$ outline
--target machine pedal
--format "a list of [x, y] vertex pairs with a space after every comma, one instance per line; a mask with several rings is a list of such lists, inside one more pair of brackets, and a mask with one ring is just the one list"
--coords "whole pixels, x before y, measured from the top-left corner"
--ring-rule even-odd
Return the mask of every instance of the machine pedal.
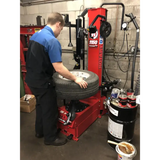
[[68, 140], [72, 140], [73, 136], [73, 134], [71, 134], [68, 136], [67, 137]]

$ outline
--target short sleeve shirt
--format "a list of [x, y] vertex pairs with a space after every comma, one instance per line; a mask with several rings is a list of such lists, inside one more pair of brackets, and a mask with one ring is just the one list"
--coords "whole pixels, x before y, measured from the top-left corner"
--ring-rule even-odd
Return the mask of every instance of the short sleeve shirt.
[[26, 58], [26, 67], [27, 71], [26, 78], [26, 83], [32, 87], [36, 87], [41, 88], [45, 87], [45, 88], [49, 85], [47, 84], [52, 84], [53, 79], [52, 78], [53, 74], [55, 71], [52, 64], [53, 63], [62, 61], [61, 56], [62, 55], [61, 46], [58, 40], [56, 39], [52, 30], [49, 26], [45, 26], [43, 29], [37, 32], [30, 38], [28, 50]]

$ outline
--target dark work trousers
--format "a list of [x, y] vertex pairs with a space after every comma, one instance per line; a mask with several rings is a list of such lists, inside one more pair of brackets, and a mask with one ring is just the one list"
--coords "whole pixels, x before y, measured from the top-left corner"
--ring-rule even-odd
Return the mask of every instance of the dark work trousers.
[[56, 94], [55, 87], [41, 88], [34, 88], [29, 86], [29, 87], [36, 98], [36, 115], [35, 130], [37, 134], [43, 134], [44, 136], [44, 141], [46, 142], [50, 142], [54, 141], [57, 137], [57, 131], [58, 113], [57, 98]]

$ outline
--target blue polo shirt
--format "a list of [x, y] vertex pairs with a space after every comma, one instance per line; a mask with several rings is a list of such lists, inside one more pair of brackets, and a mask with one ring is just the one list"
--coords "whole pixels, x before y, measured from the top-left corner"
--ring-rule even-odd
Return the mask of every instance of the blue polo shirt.
[[28, 50], [26, 58], [26, 70], [27, 68], [26, 78], [25, 80], [28, 85], [32, 87], [39, 88], [46, 88], [50, 85], [54, 85], [52, 77], [55, 70], [52, 64], [53, 63], [62, 61], [61, 56], [62, 55], [61, 46], [58, 40], [56, 39], [52, 30], [49, 26], [45, 26], [43, 29], [37, 32], [30, 38]]
[[43, 46], [44, 46], [45, 51], [48, 53], [51, 63], [57, 62], [61, 62], [62, 61], [61, 58], [61, 53], [62, 55], [61, 49], [61, 45], [57, 39], [56, 39], [52, 30], [49, 26], [45, 26], [43, 29], [35, 33], [30, 39], [31, 40], [35, 41], [42, 45]]

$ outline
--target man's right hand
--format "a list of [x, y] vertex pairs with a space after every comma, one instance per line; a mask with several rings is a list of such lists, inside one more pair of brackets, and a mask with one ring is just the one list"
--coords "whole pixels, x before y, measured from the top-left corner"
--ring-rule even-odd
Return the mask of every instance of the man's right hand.
[[88, 83], [81, 78], [77, 77], [71, 73], [69, 71], [63, 64], [62, 62], [56, 62], [51, 64], [53, 65], [53, 66], [56, 71], [57, 72], [64, 77], [71, 80], [80, 85], [81, 88], [87, 88]]
[[82, 88], [87, 88], [88, 84], [88, 83], [81, 78], [77, 77], [76, 76], [75, 83], [80, 84], [78, 85]]

